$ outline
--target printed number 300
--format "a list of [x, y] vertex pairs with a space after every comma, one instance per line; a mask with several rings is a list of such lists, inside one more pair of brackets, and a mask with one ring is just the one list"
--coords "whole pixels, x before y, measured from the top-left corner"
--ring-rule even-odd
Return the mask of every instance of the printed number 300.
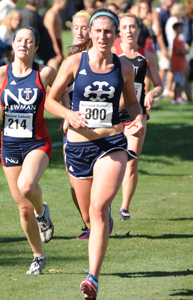
[[92, 109], [90, 108], [86, 108], [86, 112], [88, 113], [85, 117], [88, 121], [89, 119], [98, 120], [96, 119], [105, 120], [106, 118], [106, 110], [104, 109], [100, 109], [96, 108]]

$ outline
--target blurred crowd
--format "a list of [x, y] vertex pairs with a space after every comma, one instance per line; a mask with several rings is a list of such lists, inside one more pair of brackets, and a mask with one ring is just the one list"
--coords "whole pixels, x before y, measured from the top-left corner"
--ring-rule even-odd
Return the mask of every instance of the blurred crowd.
[[[172, 0], [159, 0], [159, 6], [155, 7], [152, 4], [153, 0], [128, 0], [124, 1], [118, 0], [110, 1], [106, 0], [76, 0], [72, 1], [64, 0], [53, 0], [52, 6], [48, 9], [43, 18], [40, 14], [39, 11], [42, 6], [41, 0], [26, 0], [26, 6], [22, 9], [17, 8], [17, 0], [0, 0], [0, 66], [12, 62], [13, 58], [12, 41], [14, 33], [20, 25], [28, 25], [36, 27], [40, 35], [40, 46], [34, 58], [39, 62], [53, 66], [57, 71], [63, 59], [62, 31], [64, 23], [62, 19], [62, 12], [68, 11], [68, 18], [71, 22], [74, 16], [78, 11], [83, 10], [91, 14], [98, 8], [103, 6], [108, 8], [119, 15], [128, 12], [136, 15], [140, 21], [141, 32], [139, 36], [138, 44], [148, 50], [154, 53], [156, 57], [160, 75], [165, 87], [163, 95], [173, 98], [172, 104], [180, 104], [186, 101], [192, 101], [193, 61], [193, 50], [191, 48], [193, 37], [193, 0], [183, 2]], [[121, 43], [121, 36], [118, 36], [114, 43]]]

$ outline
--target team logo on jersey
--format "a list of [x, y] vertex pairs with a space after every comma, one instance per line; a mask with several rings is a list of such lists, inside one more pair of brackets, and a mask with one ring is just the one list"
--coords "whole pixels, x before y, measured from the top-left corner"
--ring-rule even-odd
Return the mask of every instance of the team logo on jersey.
[[[96, 81], [94, 82], [93, 83], [93, 87], [98, 86], [98, 89], [92, 89], [91, 85], [89, 85], [86, 87], [85, 88], [84, 96], [92, 101], [104, 101], [107, 99], [101, 96], [105, 94], [106, 94], [109, 100], [110, 99], [114, 97], [115, 88], [112, 86], [109, 87], [109, 90], [103, 90], [104, 85], [106, 87], [110, 86], [109, 85], [109, 83], [104, 81], [100, 82], [101, 81]], [[94, 94], [97, 96], [95, 97], [90, 97], [91, 93], [92, 95]]]
[[16, 81], [14, 80], [9, 84], [12, 85], [16, 85]]
[[69, 169], [69, 171], [74, 172], [74, 170], [72, 166], [70, 166]]
[[5, 157], [6, 163], [10, 163], [17, 164], [19, 163], [18, 159], [15, 159], [6, 157], [6, 159]]
[[137, 76], [139, 67], [135, 66], [134, 67], [134, 77], [136, 77]]
[[[4, 96], [5, 106], [8, 106], [8, 95], [13, 100], [19, 105], [21, 104], [26, 105], [30, 105], [34, 104], [37, 99], [37, 94], [38, 88], [32, 88], [34, 89], [28, 88], [24, 88], [26, 89], [20, 88], [18, 90], [18, 97], [15, 96], [9, 89], [5, 89], [4, 92]], [[25, 100], [22, 96], [22, 92], [23, 92], [25, 96]], [[30, 98], [31, 94], [33, 96]]]
[[79, 74], [83, 75], [87, 75], [86, 69], [84, 69], [80, 71]]

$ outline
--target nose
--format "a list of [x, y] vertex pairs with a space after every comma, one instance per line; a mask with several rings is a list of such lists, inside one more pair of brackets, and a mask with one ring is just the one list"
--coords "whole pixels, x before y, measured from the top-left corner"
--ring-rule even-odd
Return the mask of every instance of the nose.
[[82, 31], [81, 27], [79, 27], [78, 30], [78, 35], [81, 35]]
[[105, 38], [105, 31], [101, 30], [100, 34], [100, 38], [103, 39]]

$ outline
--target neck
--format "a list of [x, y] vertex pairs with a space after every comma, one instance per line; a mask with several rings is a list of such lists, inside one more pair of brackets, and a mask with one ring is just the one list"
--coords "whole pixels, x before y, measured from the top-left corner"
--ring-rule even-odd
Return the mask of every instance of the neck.
[[13, 63], [12, 64], [13, 72], [19, 76], [23, 76], [28, 75], [26, 74], [30, 72], [28, 71], [31, 71], [33, 63], [33, 59], [24, 60], [18, 59], [16, 56], [15, 59]]
[[131, 43], [127, 43], [123, 41], [121, 44], [121, 47], [127, 51], [133, 53], [139, 50], [137, 49], [139, 48], [137, 43], [135, 42]]
[[113, 55], [111, 51], [106, 52], [102, 53], [98, 51], [97, 51], [93, 48], [91, 48], [88, 53], [89, 53], [89, 60], [91, 61], [95, 61], [97, 66], [97, 61], [98, 63], [98, 65], [106, 65], [113, 62]]

